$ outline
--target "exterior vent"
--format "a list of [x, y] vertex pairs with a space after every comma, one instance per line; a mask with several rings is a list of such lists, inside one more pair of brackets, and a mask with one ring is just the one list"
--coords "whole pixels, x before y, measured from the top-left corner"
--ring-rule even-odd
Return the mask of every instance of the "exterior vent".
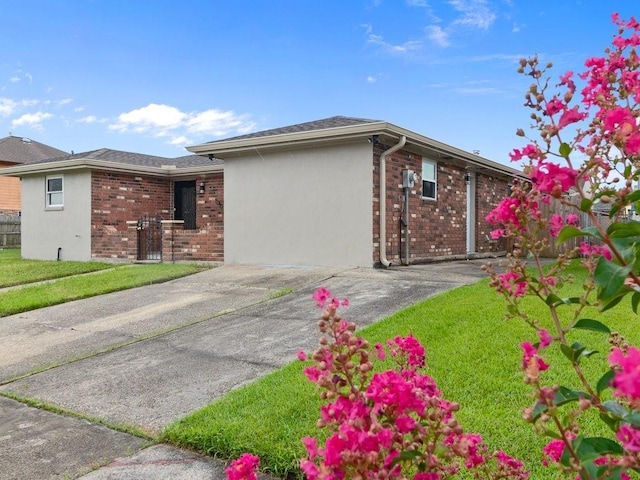
[[32, 143], [31, 139], [27, 138], [28, 137], [23, 137], [21, 140], [23, 144], [30, 144]]

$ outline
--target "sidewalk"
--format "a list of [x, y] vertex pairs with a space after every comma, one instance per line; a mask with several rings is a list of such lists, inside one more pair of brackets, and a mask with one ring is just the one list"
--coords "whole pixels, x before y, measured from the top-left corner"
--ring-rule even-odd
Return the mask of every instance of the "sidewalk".
[[[485, 278], [480, 266], [487, 262], [479, 260], [415, 266], [386, 270], [225, 266], [162, 284], [124, 291], [4, 318], [0, 324], [0, 351], [8, 353], [0, 358], [0, 392], [23, 399], [32, 399], [80, 414], [91, 421], [46, 412], [0, 397], [0, 416], [9, 420], [0, 427], [0, 479], [63, 478], [106, 479], [224, 479], [224, 463], [166, 445], [147, 446], [146, 440], [96, 425], [94, 419], [123, 428], [130, 426], [154, 439], [165, 426], [228, 392], [295, 359], [298, 348], [309, 350], [316, 346], [316, 308], [310, 296], [321, 285], [352, 303], [344, 313], [363, 327], [434, 294]], [[286, 289], [294, 292], [274, 299]]]

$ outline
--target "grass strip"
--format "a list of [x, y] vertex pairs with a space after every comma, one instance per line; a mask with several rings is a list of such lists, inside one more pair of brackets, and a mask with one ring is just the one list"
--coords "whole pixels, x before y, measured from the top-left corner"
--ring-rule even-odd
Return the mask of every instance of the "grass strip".
[[163, 282], [202, 271], [205, 267], [193, 264], [149, 264], [147, 265], [122, 265], [115, 268], [111, 265], [109, 270], [85, 276], [64, 278], [49, 283], [30, 286], [0, 293], [0, 317], [80, 299], [151, 284]]
[[[528, 387], [522, 382], [520, 342], [527, 340], [537, 341], [534, 331], [518, 320], [504, 321], [505, 303], [488, 286], [487, 281], [449, 291], [412, 306], [359, 332], [371, 342], [383, 342], [397, 335], [413, 334], [426, 346], [428, 365], [427, 373], [434, 378], [447, 399], [461, 403], [458, 417], [467, 432], [481, 433], [490, 449], [501, 449], [525, 462], [535, 479], [555, 479], [555, 471], [544, 468], [540, 462], [542, 448], [549, 440], [537, 436], [521, 417], [521, 410], [532, 403]], [[322, 436], [315, 426], [321, 404], [314, 387], [302, 376], [303, 363], [295, 362], [233, 392], [167, 427], [162, 439], [225, 459], [234, 458], [246, 451], [260, 456], [262, 471], [281, 477], [301, 476], [296, 464], [304, 452], [300, 438], [307, 435]], [[600, 318], [634, 344], [640, 340], [639, 318], [630, 316], [628, 304], [601, 314], [592, 311], [591, 318]], [[606, 336], [583, 331], [575, 338], [603, 354], [592, 356], [582, 365], [590, 379], [597, 379], [604, 370], [608, 345]], [[552, 368], [544, 376], [548, 382], [577, 387], [577, 380], [567, 370], [567, 361], [555, 345], [546, 354]], [[542, 320], [550, 315], [541, 302], [532, 300], [529, 313]], [[589, 420], [586, 427], [593, 434], [608, 434], [598, 419]], [[577, 270], [575, 283], [565, 289], [567, 296], [576, 294], [581, 288], [584, 279]], [[346, 308], [343, 314], [348, 320], [349, 314]]]
[[88, 262], [66, 261], [62, 262], [54, 261], [30, 260], [20, 258], [20, 249], [0, 249], [0, 288], [4, 288], [19, 285], [43, 281], [52, 279], [98, 271], [113, 268], [115, 264], [103, 262]]

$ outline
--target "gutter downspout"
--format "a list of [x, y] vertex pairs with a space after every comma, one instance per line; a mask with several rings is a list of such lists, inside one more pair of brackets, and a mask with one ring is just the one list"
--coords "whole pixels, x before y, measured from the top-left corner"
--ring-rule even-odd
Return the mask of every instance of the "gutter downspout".
[[392, 264], [386, 257], [386, 157], [400, 149], [406, 144], [406, 136], [403, 135], [399, 140], [399, 142], [381, 154], [379, 170], [380, 170], [379, 179], [380, 184], [379, 189], [379, 218], [380, 244], [379, 248], [380, 254], [380, 262], [386, 269]]

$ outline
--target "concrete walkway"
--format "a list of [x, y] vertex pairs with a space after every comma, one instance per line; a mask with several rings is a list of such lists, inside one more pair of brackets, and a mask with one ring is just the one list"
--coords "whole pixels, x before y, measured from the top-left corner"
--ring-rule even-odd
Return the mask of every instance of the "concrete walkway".
[[[480, 268], [485, 259], [378, 270], [255, 266], [225, 266], [173, 281], [82, 300], [0, 319], [0, 393], [11, 398], [0, 397], [0, 479], [70, 478], [97, 479], [224, 479], [224, 463], [167, 445], [151, 445], [149, 441], [102, 426], [132, 427], [154, 439], [167, 425], [230, 391], [294, 360], [298, 349], [312, 350], [317, 344], [316, 321], [319, 313], [310, 296], [320, 285], [328, 288], [336, 295], [352, 302], [342, 313], [362, 327], [435, 294], [485, 278]], [[43, 403], [68, 414], [62, 415], [28, 406]], [[68, 415], [75, 411], [81, 419]]]

